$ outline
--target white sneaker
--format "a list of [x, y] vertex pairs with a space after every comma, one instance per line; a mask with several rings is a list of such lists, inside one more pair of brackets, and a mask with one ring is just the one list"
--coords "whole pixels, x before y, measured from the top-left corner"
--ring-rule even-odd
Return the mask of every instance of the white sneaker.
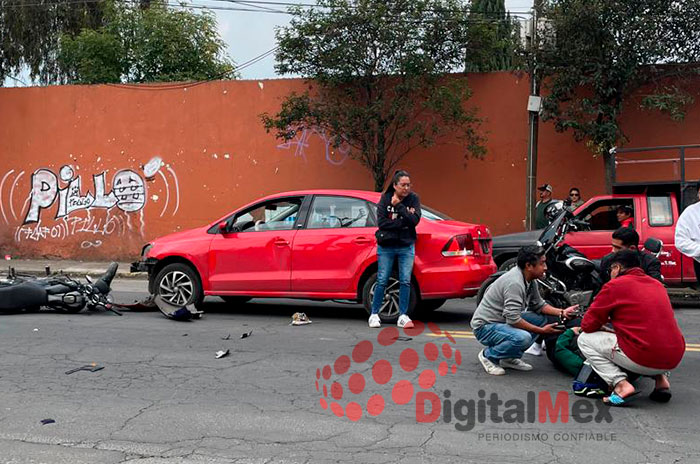
[[407, 315], [403, 314], [399, 318], [397, 322], [397, 326], [400, 328], [413, 328], [414, 326], [413, 322], [412, 321]]
[[372, 328], [380, 328], [381, 326], [381, 321], [378, 315], [379, 314], [371, 314], [369, 318], [369, 327]]
[[484, 354], [484, 350], [481, 350], [478, 354], [478, 358], [487, 373], [493, 375], [503, 375], [506, 373], [504, 369], [490, 361]]
[[521, 371], [531, 371], [533, 368], [533, 366], [521, 360], [521, 359], [514, 358], [512, 359], [501, 359], [499, 363], [502, 368], [508, 368]]
[[534, 356], [541, 356], [543, 353], [543, 343], [540, 343], [534, 342], [524, 353]]

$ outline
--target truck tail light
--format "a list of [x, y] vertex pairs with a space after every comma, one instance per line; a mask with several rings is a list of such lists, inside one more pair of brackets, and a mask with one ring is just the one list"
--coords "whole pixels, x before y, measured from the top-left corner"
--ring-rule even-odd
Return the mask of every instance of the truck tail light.
[[474, 242], [471, 234], [466, 234], [464, 235], [458, 235], [451, 238], [442, 250], [442, 255], [446, 257], [464, 257], [474, 255]]

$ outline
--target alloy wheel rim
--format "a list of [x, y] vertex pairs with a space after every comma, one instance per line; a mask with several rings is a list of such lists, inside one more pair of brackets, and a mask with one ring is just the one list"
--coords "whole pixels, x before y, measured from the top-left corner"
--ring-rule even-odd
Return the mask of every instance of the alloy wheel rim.
[[[384, 299], [380, 307], [379, 314], [386, 318], [390, 318], [399, 315], [399, 294], [400, 284], [399, 280], [393, 277], [390, 277], [385, 290]], [[376, 281], [370, 289], [370, 301], [374, 301], [374, 295], [376, 288]]]
[[173, 305], [182, 306], [186, 305], [190, 300], [194, 292], [194, 284], [188, 275], [180, 271], [174, 271], [165, 275], [161, 281], [159, 287], [159, 294], [165, 301]]

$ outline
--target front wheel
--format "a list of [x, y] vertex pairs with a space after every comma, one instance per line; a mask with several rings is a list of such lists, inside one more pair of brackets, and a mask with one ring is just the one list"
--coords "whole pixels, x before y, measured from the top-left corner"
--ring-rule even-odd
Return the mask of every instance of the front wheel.
[[172, 305], [180, 307], [192, 304], [196, 306], [200, 305], [203, 300], [203, 293], [199, 278], [195, 271], [188, 265], [181, 263], [172, 263], [164, 267], [157, 275], [154, 281], [154, 291], [155, 295], [159, 295], [164, 301]]
[[[379, 315], [382, 322], [393, 323], [397, 321], [399, 316], [399, 290], [400, 284], [397, 275], [392, 274], [389, 279], [385, 291], [384, 299], [379, 311]], [[371, 314], [372, 307], [372, 303], [376, 286], [377, 276], [375, 272], [366, 282], [363, 288], [363, 304], [368, 314]], [[417, 304], [417, 289], [415, 283], [411, 281], [411, 289], [408, 306], [406, 314], [412, 318], [415, 312]]]

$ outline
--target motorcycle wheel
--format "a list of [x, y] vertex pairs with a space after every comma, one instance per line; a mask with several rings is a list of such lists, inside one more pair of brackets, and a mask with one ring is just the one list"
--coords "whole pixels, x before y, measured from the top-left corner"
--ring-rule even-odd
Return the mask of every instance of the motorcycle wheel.
[[477, 307], [483, 298], [489, 286], [499, 278], [500, 276], [491, 276], [484, 281], [480, 287], [476, 297], [476, 301], [477, 305]]

